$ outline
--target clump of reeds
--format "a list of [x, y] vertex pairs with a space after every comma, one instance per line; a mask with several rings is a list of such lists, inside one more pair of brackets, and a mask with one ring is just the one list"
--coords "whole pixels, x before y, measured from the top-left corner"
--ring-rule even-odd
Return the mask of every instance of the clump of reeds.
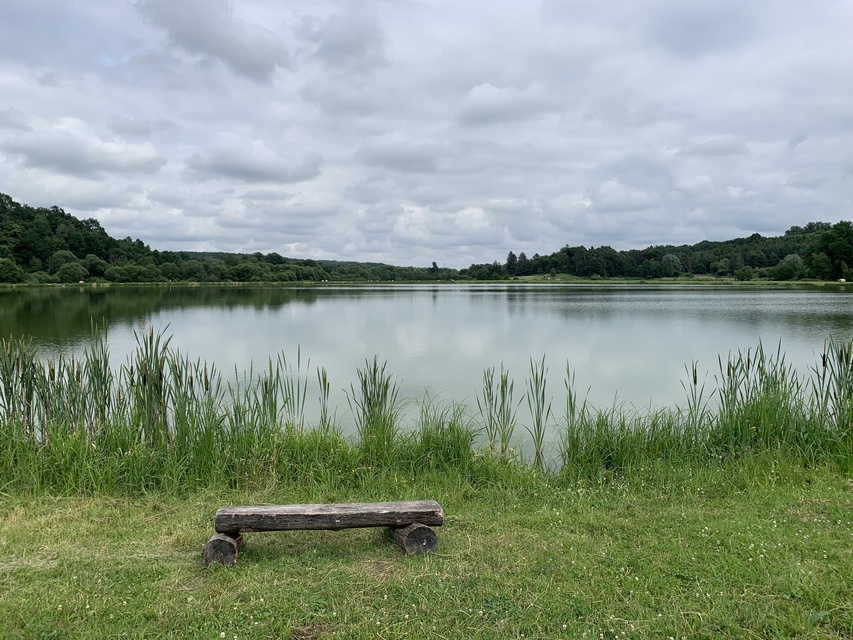
[[484, 372], [482, 397], [476, 399], [483, 424], [483, 428], [489, 450], [504, 459], [509, 458], [513, 435], [515, 430], [517, 410], [523, 398], [514, 404], [513, 400], [514, 384], [509, 376], [509, 372], [501, 364], [500, 375], [496, 378], [494, 368], [489, 368]]
[[372, 361], [365, 360], [365, 367], [358, 370], [359, 387], [351, 386], [347, 398], [354, 417], [359, 439], [359, 445], [366, 460], [372, 463], [384, 462], [390, 459], [399, 430], [400, 406], [398, 402], [398, 386], [386, 370], [387, 361], [380, 365], [378, 356], [374, 356]]
[[[486, 369], [477, 402], [481, 439], [476, 438], [475, 420], [460, 403], [437, 404], [425, 397], [413, 426], [404, 425], [397, 383], [376, 356], [357, 371], [358, 385], [350, 385], [347, 399], [358, 436], [353, 440], [339, 433], [329, 406], [330, 385], [324, 369], [318, 369], [320, 417], [315, 429], [304, 423], [308, 370], [298, 350], [294, 365], [282, 355], [271, 357], [263, 371], [250, 370], [226, 382], [214, 364], [191, 360], [172, 348], [168, 336], [149, 330], [136, 336], [137, 346], [117, 372], [111, 369], [105, 327], [93, 327], [92, 340], [79, 357], [42, 358], [28, 339], [0, 340], [0, 485], [42, 491], [133, 491], [291, 482], [337, 487], [352, 482], [369, 483], [370, 474], [386, 471], [411, 473], [439, 469], [490, 482], [520, 468], [560, 468], [556, 476], [573, 480], [644, 472], [654, 465], [704, 465], [769, 456], [807, 465], [831, 464], [846, 472], [853, 471], [853, 343], [830, 339], [806, 381], [786, 362], [780, 347], [768, 354], [762, 346], [719, 358], [716, 386], [708, 395], [695, 362], [686, 370], [686, 408], [640, 410], [618, 403], [596, 410], [576, 391], [575, 370], [566, 364], [564, 416], [555, 421], [547, 388], [546, 358], [531, 362], [524, 396], [517, 400], [508, 370]], [[528, 433], [533, 455], [529, 461], [516, 453], [515, 428], [520, 424]], [[550, 456], [544, 445], [552, 433], [557, 441], [556, 456]], [[517, 409], [526, 399], [529, 415], [518, 420]]]
[[547, 380], [547, 369], [545, 365], [545, 355], [538, 361], [530, 360], [530, 376], [527, 380], [527, 390], [526, 397], [531, 419], [531, 425], [527, 430], [531, 437], [534, 450], [533, 467], [541, 471], [544, 467], [544, 443], [546, 435], [548, 421], [552, 414], [551, 403], [546, 394]]
[[813, 368], [812, 385], [814, 408], [820, 417], [840, 431], [849, 431], [853, 422], [853, 341], [843, 342], [830, 338], [824, 342], [824, 347], [820, 357], [820, 365]]
[[330, 414], [329, 409], [330, 385], [325, 367], [320, 367], [317, 371], [319, 392], [319, 399], [320, 411], [318, 428], [323, 431], [333, 430], [335, 427], [335, 416]]
[[448, 472], [456, 471], [463, 473], [469, 472], [474, 462], [475, 452], [474, 444], [475, 430], [465, 407], [457, 402], [438, 404], [426, 396], [419, 404], [416, 426], [413, 431], [403, 436], [403, 442], [399, 451], [401, 464], [408, 464], [410, 470], [415, 472], [441, 469]]
[[688, 428], [697, 429], [707, 422], [709, 415], [709, 411], [705, 397], [705, 380], [699, 385], [698, 362], [692, 361], [689, 370], [685, 364], [685, 368], [690, 380], [686, 383], [682, 382], [682, 388], [684, 388], [687, 394], [687, 402], [685, 412], [683, 416], [686, 420]]
[[767, 354], [760, 341], [756, 349], [729, 355], [725, 363], [720, 357], [717, 381], [717, 398], [719, 409], [714, 419], [709, 421], [708, 446], [714, 455], [739, 456], [744, 453], [762, 450], [802, 448], [815, 434], [807, 435], [816, 426], [815, 417], [809, 412], [807, 399], [803, 397], [803, 387], [794, 368], [787, 364], [780, 344], [775, 353]]

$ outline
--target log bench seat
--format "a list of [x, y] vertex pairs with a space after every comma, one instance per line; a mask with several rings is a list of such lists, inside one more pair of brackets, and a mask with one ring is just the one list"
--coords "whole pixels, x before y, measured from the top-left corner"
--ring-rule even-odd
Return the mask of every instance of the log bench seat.
[[203, 559], [205, 566], [215, 563], [234, 565], [243, 544], [243, 532], [310, 530], [336, 530], [367, 527], [387, 527], [391, 529], [395, 540], [409, 555], [435, 551], [437, 547], [437, 538], [431, 526], [442, 526], [444, 518], [442, 507], [433, 500], [360, 503], [227, 506], [218, 509], [215, 518], [215, 533], [205, 545]]

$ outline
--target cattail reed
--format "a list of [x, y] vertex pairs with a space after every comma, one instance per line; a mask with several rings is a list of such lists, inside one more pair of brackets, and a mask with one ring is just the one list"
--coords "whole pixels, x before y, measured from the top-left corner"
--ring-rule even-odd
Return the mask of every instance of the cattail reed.
[[[504, 367], [485, 369], [475, 412], [456, 402], [441, 407], [425, 398], [414, 425], [405, 425], [397, 382], [378, 357], [365, 361], [346, 397], [357, 432], [351, 440], [336, 430], [326, 369], [317, 369], [319, 422], [314, 430], [304, 423], [309, 363], [298, 350], [294, 362], [279, 354], [257, 373], [253, 368], [226, 381], [214, 364], [190, 359], [173, 349], [167, 336], [150, 330], [136, 336], [136, 348], [116, 371], [111, 368], [105, 326], [93, 328], [92, 341], [79, 358], [62, 355], [42, 359], [28, 339], [0, 339], [0, 486], [52, 491], [149, 491], [162, 487], [180, 490], [198, 486], [230, 487], [273, 482], [325, 482], [334, 486], [363, 481], [372, 468], [413, 472], [419, 468], [440, 468], [485, 478], [501, 465], [524, 465], [543, 471], [550, 468], [565, 478], [602, 478], [638, 472], [652, 465], [705, 465], [769, 455], [809, 465], [828, 464], [846, 473], [853, 472], [853, 342], [829, 338], [806, 379], [787, 363], [780, 346], [768, 353], [762, 345], [720, 358], [710, 394], [697, 361], [685, 367], [685, 407], [642, 411], [616, 403], [605, 409], [592, 408], [576, 389], [575, 368], [565, 365], [563, 417], [554, 419], [544, 357], [531, 361], [523, 397], [515, 398], [512, 378]], [[526, 430], [533, 454], [529, 461], [517, 454], [516, 425]], [[550, 434], [557, 441], [556, 456], [545, 448]], [[526, 400], [527, 414], [518, 417], [518, 408]]]

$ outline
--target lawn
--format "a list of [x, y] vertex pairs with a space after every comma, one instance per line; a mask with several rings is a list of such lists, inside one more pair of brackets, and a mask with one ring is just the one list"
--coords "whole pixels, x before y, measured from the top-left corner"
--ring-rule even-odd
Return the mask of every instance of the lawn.
[[[15, 638], [455, 638], [853, 638], [853, 481], [830, 470], [743, 460], [702, 468], [660, 466], [638, 471], [629, 479], [607, 475], [573, 484], [510, 465], [488, 482], [442, 471], [416, 474], [376, 471], [348, 484], [299, 486], [284, 484], [225, 491], [157, 492], [141, 496], [0, 494], [0, 636]], [[203, 568], [200, 555], [218, 505], [421, 499], [438, 499], [447, 514], [436, 554], [406, 557], [381, 529], [246, 534], [246, 545], [236, 566]]]

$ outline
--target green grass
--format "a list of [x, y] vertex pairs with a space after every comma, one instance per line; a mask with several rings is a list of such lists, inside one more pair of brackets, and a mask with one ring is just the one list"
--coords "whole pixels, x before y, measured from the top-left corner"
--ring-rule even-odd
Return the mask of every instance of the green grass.
[[[44, 362], [26, 339], [0, 343], [0, 637], [321, 638], [853, 638], [853, 345], [831, 341], [808, 377], [799, 377], [780, 351], [750, 350], [722, 359], [712, 387], [687, 366], [685, 407], [641, 412], [617, 405], [599, 410], [586, 404], [568, 364], [563, 379], [564, 401], [548, 395], [546, 360], [533, 361], [520, 398], [507, 371], [487, 370], [477, 416], [458, 403], [421, 401], [413, 424], [402, 425], [396, 382], [377, 357], [366, 361], [347, 397], [359, 434], [342, 436], [328, 410], [329, 380], [318, 369], [320, 425], [304, 424], [308, 363], [271, 357], [266, 367], [224, 380], [215, 365], [188, 359], [170, 348], [168, 337], [148, 332], [120, 371], [109, 370], [105, 336], [97, 330], [83, 358]], [[229, 504], [369, 501], [436, 498], [447, 514], [436, 555], [407, 558], [378, 530], [250, 534], [237, 567], [202, 569], [200, 556], [218, 506]], [[514, 435], [528, 433], [533, 456], [524, 456]], [[556, 450], [546, 451], [543, 435], [551, 429], [559, 434]], [[517, 409], [526, 399], [532, 423], [519, 425]]]
[[[546, 359], [531, 361], [522, 396], [514, 394], [514, 382], [507, 370], [486, 369], [476, 415], [454, 403], [436, 404], [426, 397], [413, 424], [403, 424], [397, 382], [378, 357], [366, 361], [346, 397], [358, 431], [354, 438], [342, 436], [328, 408], [329, 383], [324, 370], [318, 369], [320, 424], [306, 425], [304, 418], [310, 362], [271, 357], [264, 369], [236, 373], [226, 382], [214, 364], [192, 361], [170, 347], [168, 337], [151, 332], [138, 336], [138, 347], [118, 372], [110, 370], [105, 331], [96, 329], [83, 357], [44, 362], [26, 339], [0, 340], [0, 486], [16, 492], [136, 494], [153, 491], [193, 491], [213, 486], [248, 487], [283, 481], [300, 483], [331, 482], [351, 468], [383, 468], [405, 472], [420, 465], [477, 474], [485, 467], [472, 463], [477, 456], [524, 463], [531, 471], [552, 473], [566, 481], [596, 478], [603, 474], [630, 477], [656, 461], [699, 467], [744, 457], [769, 455], [778, 460], [808, 467], [826, 465], [842, 473], [853, 473], [853, 344], [829, 340], [810, 376], [800, 377], [779, 350], [767, 353], [762, 346], [721, 359], [713, 390], [698, 380], [695, 365], [687, 370], [685, 407], [652, 411], [617, 405], [600, 409], [589, 406], [575, 387], [574, 370], [567, 364], [563, 381], [565, 401], [548, 394]], [[518, 408], [526, 400], [530, 424], [520, 424]], [[545, 447], [548, 433], [557, 433], [556, 446]], [[555, 414], [552, 406], [565, 406], [562, 417]], [[531, 447], [522, 446], [525, 432]]]
[[[149, 637], [154, 638], [743, 638], [851, 638], [853, 632], [853, 487], [850, 480], [824, 468], [808, 470], [767, 460], [740, 460], [700, 469], [659, 464], [630, 480], [611, 479], [565, 484], [506, 462], [492, 481], [473, 482], [461, 474], [442, 472], [353, 472], [337, 486], [279, 484], [247, 490], [208, 489], [179, 497], [162, 493], [134, 497], [17, 495], [0, 498], [0, 637], [49, 638]], [[249, 534], [236, 567], [203, 569], [200, 551], [212, 531], [212, 513], [222, 504], [436, 498], [446, 510], [445, 527], [438, 529], [439, 553], [407, 558], [379, 529]]]

